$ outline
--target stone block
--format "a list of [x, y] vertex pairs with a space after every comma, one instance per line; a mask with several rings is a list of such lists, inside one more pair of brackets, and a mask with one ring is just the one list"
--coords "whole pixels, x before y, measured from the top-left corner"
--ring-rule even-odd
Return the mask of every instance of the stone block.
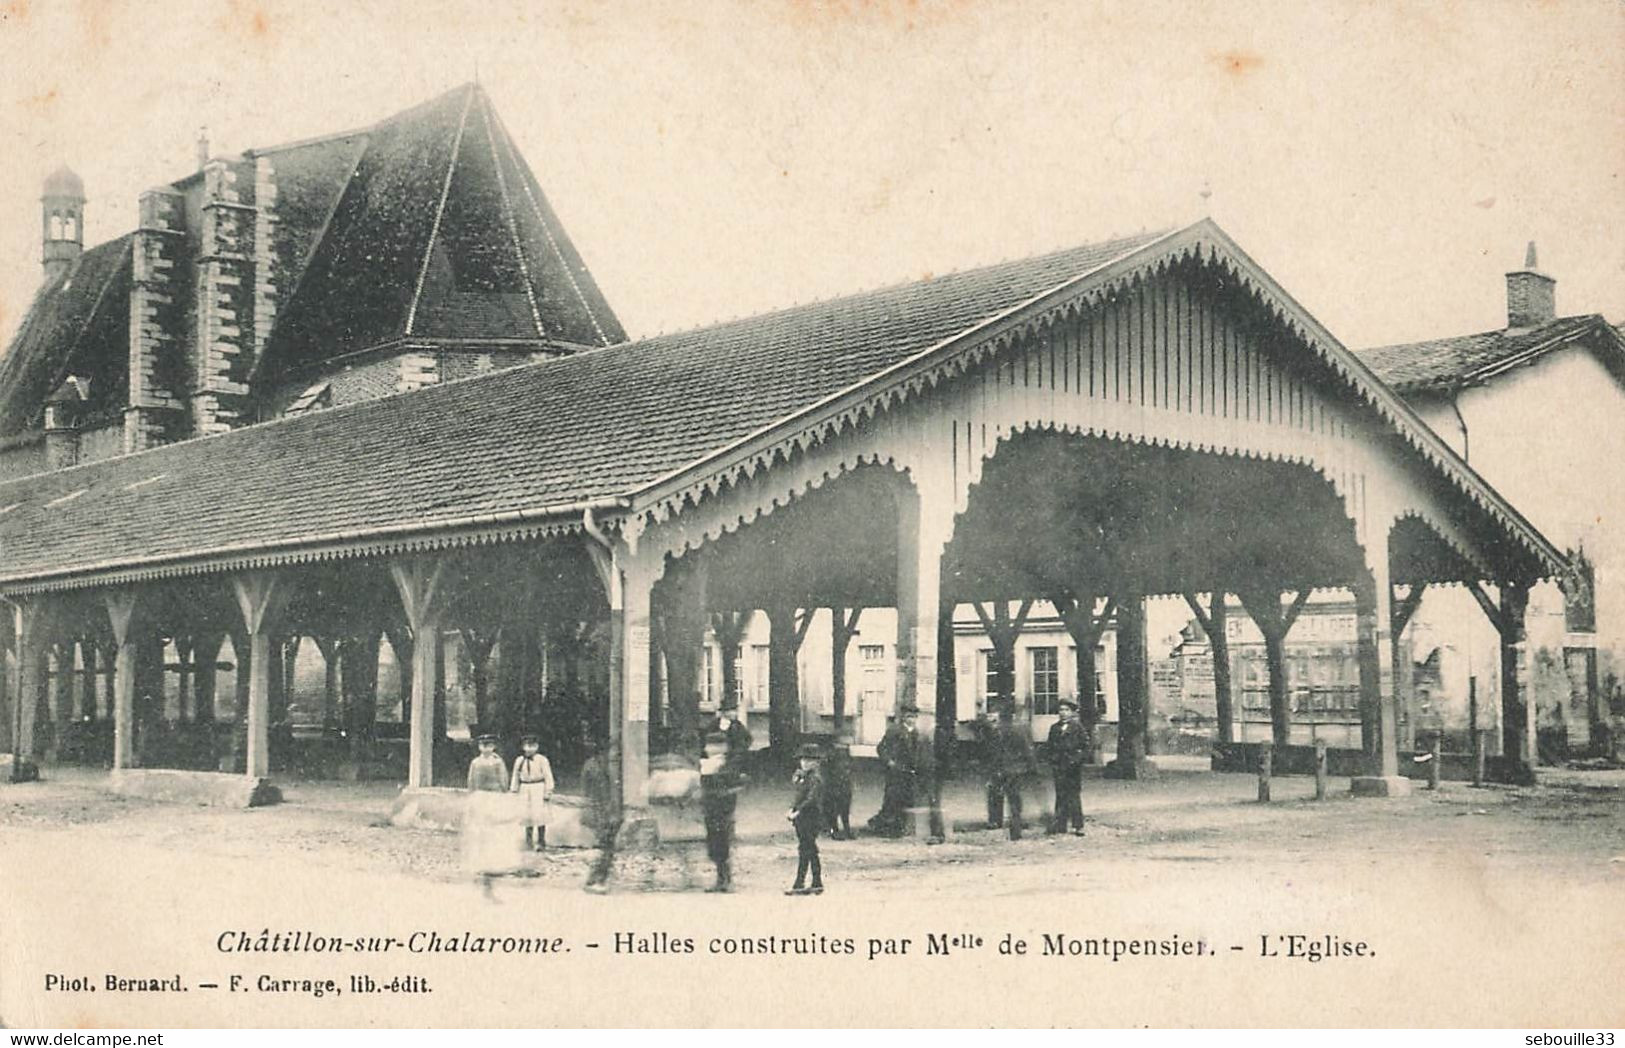
[[[468, 790], [452, 787], [431, 787], [423, 788], [403, 787], [392, 805], [389, 817], [390, 824], [397, 827], [452, 832], [459, 830], [468, 794]], [[585, 799], [574, 795], [556, 794], [549, 800], [549, 817], [546, 840], [549, 847], [574, 847], [587, 848], [597, 846], [595, 833], [583, 825], [581, 817]], [[520, 824], [515, 822], [515, 832], [520, 832]]]
[[14, 782], [18, 783], [36, 781], [40, 779], [39, 767], [30, 757], [23, 757], [19, 760], [12, 754], [0, 755], [0, 782]]
[[1139, 780], [1155, 778], [1158, 770], [1156, 764], [1149, 758], [1140, 758], [1132, 760], [1120, 759], [1111, 760], [1103, 769], [1103, 777], [1108, 779]]
[[1410, 779], [1400, 776], [1359, 776], [1351, 779], [1351, 793], [1356, 796], [1369, 797], [1401, 797], [1409, 795], [1412, 791], [1412, 783]]
[[243, 808], [281, 803], [281, 792], [265, 778], [216, 772], [161, 769], [123, 769], [112, 773], [109, 780], [111, 791], [118, 795], [174, 803]]

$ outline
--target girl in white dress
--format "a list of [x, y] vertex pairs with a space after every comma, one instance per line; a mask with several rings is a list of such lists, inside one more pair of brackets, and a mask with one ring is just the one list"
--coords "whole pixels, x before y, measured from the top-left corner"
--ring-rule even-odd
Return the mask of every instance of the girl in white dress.
[[510, 789], [520, 797], [525, 834], [525, 846], [540, 851], [545, 849], [546, 825], [548, 821], [548, 799], [556, 787], [548, 758], [539, 752], [539, 739], [533, 735], [525, 735], [522, 740], [522, 753], [517, 757], [513, 767]]

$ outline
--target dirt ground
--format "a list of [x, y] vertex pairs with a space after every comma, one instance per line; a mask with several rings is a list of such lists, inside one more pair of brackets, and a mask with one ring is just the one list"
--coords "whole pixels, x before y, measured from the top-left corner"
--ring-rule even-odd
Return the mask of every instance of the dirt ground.
[[[1625, 878], [1625, 772], [1546, 772], [1539, 787], [1479, 787], [1454, 782], [1398, 801], [1352, 798], [1346, 779], [1332, 779], [1326, 801], [1314, 802], [1312, 779], [1276, 778], [1270, 805], [1257, 804], [1254, 776], [1174, 769], [1190, 759], [1164, 758], [1161, 776], [1141, 783], [1094, 779], [1085, 782], [1086, 837], [1048, 836], [1041, 831], [1053, 803], [1049, 786], [1037, 782], [1027, 795], [1028, 834], [1014, 843], [1004, 833], [976, 827], [986, 812], [979, 782], [967, 776], [945, 787], [944, 818], [957, 828], [943, 846], [929, 847], [920, 839], [823, 840], [822, 852], [830, 881], [883, 882], [901, 869], [916, 883], [938, 876], [953, 882], [956, 867], [1000, 868], [1061, 865], [1058, 876], [1074, 875], [1080, 867], [1132, 858], [1164, 862], [1337, 862], [1377, 853], [1409, 855], [1419, 863], [1433, 857], [1475, 855], [1494, 866], [1529, 866], [1575, 878]], [[117, 797], [105, 790], [105, 772], [48, 768], [46, 782], [0, 786], [0, 833], [11, 827], [90, 834], [169, 849], [247, 859], [268, 853], [318, 866], [461, 881], [456, 834], [390, 827], [385, 820], [398, 787], [389, 783], [283, 782], [284, 804], [245, 811], [178, 805]], [[744, 792], [739, 808], [736, 853], [740, 891], [769, 891], [789, 884], [795, 865], [795, 837], [784, 818], [789, 786], [757, 783]], [[538, 880], [567, 886], [585, 877], [590, 851], [557, 848], [528, 860]], [[852, 809], [856, 829], [879, 807], [881, 789], [876, 777], [860, 775]], [[647, 861], [635, 855], [621, 858], [622, 889], [644, 889]], [[676, 846], [656, 870], [655, 890], [676, 889]], [[693, 858], [696, 883], [704, 883], [710, 868], [698, 847]]]
[[[1353, 799], [1342, 779], [1317, 803], [1309, 778], [1277, 778], [1271, 805], [1256, 803], [1254, 777], [1175, 768], [1148, 782], [1085, 781], [1088, 834], [1007, 840], [1002, 833], [967, 828], [985, 815], [979, 783], [966, 779], [944, 789], [945, 816], [962, 827], [939, 847], [917, 839], [822, 842], [828, 893], [815, 899], [783, 897], [795, 869], [795, 840], [784, 818], [789, 784], [756, 784], [741, 798], [735, 896], [703, 895], [710, 871], [699, 845], [692, 852], [693, 891], [684, 891], [677, 857], [622, 856], [614, 893], [600, 899], [579, 891], [591, 853], [557, 848], [533, 859], [534, 878], [502, 878], [489, 898], [460, 869], [455, 834], [389, 827], [392, 785], [284, 781], [285, 804], [244, 811], [118, 799], [104, 790], [104, 773], [47, 768], [47, 782], [0, 786], [0, 976], [0, 1020], [56, 1019], [91, 1000], [39, 994], [35, 973], [155, 959], [161, 969], [211, 971], [222, 962], [213, 944], [222, 927], [424, 926], [480, 929], [542, 923], [576, 946], [575, 961], [547, 971], [549, 992], [580, 988], [550, 1012], [547, 1022], [725, 1024], [926, 1022], [1116, 1025], [1250, 1025], [1269, 1021], [1313, 1025], [1621, 1025], [1619, 978], [1625, 962], [1625, 773], [1546, 772], [1536, 787], [1475, 789], [1457, 782], [1399, 799]], [[526, 1019], [461, 1010], [530, 999], [499, 960], [416, 959], [459, 996], [391, 999], [389, 1012], [347, 1011], [367, 1003], [352, 997], [290, 1009], [254, 993], [233, 1001], [234, 1012], [267, 1025], [358, 1022], [508, 1024]], [[819, 969], [764, 967], [762, 960], [694, 956], [675, 982], [670, 958], [609, 956], [612, 935], [689, 934], [700, 948], [714, 935], [827, 934], [850, 938], [861, 956], [874, 941], [914, 940], [910, 959], [869, 956]], [[995, 949], [1006, 935], [1038, 942], [1047, 933], [1201, 938], [1225, 949], [1225, 964], [1013, 958]], [[1269, 955], [1270, 936], [1290, 932], [1370, 942], [1374, 959], [1285, 966]], [[179, 1013], [173, 1000], [122, 998], [119, 1006], [181, 1026], [220, 1021], [208, 995], [191, 995]], [[944, 959], [917, 960], [926, 933], [961, 934], [979, 947]], [[818, 971], [819, 993], [781, 996], [775, 978]], [[879, 807], [879, 783], [862, 777], [853, 810], [856, 825]], [[819, 1004], [825, 990], [884, 1007], [831, 1014]], [[1043, 989], [1072, 970], [1089, 992], [1045, 998]], [[346, 964], [337, 959], [230, 957], [263, 965]], [[729, 987], [730, 1008], [695, 990], [715, 978]], [[1049, 789], [1034, 789], [1029, 808], [1049, 809]], [[620, 1006], [603, 1003], [605, 979], [619, 988]]]

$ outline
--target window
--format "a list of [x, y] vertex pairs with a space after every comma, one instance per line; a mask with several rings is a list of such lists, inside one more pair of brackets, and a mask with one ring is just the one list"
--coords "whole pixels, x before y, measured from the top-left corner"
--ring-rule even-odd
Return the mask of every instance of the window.
[[751, 667], [749, 705], [753, 707], [764, 708], [770, 705], [769, 692], [769, 649], [767, 645], [753, 645], [751, 649]]
[[990, 708], [997, 697], [997, 672], [996, 663], [992, 649], [983, 649], [978, 652], [978, 676], [983, 682], [981, 701], [981, 708], [986, 709]]
[[1050, 715], [1058, 713], [1059, 685], [1058, 653], [1056, 647], [1035, 647], [1030, 650], [1031, 688], [1031, 712], [1035, 715]]
[[63, 239], [72, 241], [77, 239], [75, 218], [71, 215], [64, 218], [62, 225], [63, 235]]
[[864, 708], [871, 710], [887, 708], [890, 704], [887, 670], [884, 645], [859, 645], [859, 654], [862, 667], [861, 701]]
[[63, 231], [62, 221], [60, 215], [52, 214], [49, 220], [49, 239], [54, 240], [59, 240], [63, 239], [62, 233]]
[[715, 706], [720, 693], [717, 681], [717, 650], [709, 644], [703, 648], [703, 661], [702, 688], [704, 701], [707, 706]]

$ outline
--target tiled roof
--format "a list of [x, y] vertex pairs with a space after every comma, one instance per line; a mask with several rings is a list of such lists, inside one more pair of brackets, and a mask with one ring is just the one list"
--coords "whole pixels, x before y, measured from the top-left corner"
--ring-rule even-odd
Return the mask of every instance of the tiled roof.
[[1361, 359], [1386, 383], [1404, 395], [1456, 388], [1470, 383], [1501, 365], [1555, 347], [1603, 322], [1597, 315], [1562, 317], [1532, 329], [1502, 330], [1413, 343], [1369, 348], [1358, 351]]
[[[39, 290], [8, 351], [0, 360], [0, 436], [12, 436], [36, 424], [46, 398], [74, 367], [86, 374], [101, 374], [103, 368], [128, 358], [128, 295], [130, 272], [129, 240], [127, 236], [87, 249], [67, 271]], [[105, 382], [90, 388], [92, 408], [101, 407], [114, 391]]]
[[1144, 234], [545, 362], [0, 484], [0, 579], [18, 579], [71, 570], [273, 545], [577, 503], [630, 492], [1148, 243], [1157, 235]]
[[412, 334], [448, 338], [547, 338], [596, 347], [623, 341], [626, 336], [501, 125], [483, 91], [471, 83], [370, 128], [326, 220], [326, 228], [277, 323], [262, 369], [284, 372]]
[[[482, 90], [471, 83], [361, 130], [245, 152], [270, 158], [276, 192], [273, 282], [284, 297], [264, 358], [255, 365], [257, 379], [373, 346], [411, 332], [430, 338], [489, 339], [542, 338], [597, 347], [627, 338]], [[129, 300], [129, 235], [86, 250], [72, 274], [41, 291], [0, 364], [0, 436], [14, 435], [32, 424], [46, 394], [60, 381], [69, 355], [96, 380], [93, 396], [127, 382]], [[84, 362], [81, 331], [104, 285], [103, 314], [119, 319], [89, 351], [106, 357]], [[193, 190], [200, 176], [194, 173], [173, 183], [176, 189]]]

